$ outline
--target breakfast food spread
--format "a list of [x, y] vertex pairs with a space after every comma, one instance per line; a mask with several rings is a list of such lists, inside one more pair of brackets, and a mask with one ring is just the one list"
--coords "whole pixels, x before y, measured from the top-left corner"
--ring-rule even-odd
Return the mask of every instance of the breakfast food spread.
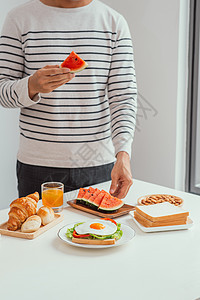
[[37, 215], [41, 218], [42, 225], [46, 225], [54, 220], [54, 212], [52, 208], [51, 207], [43, 206], [37, 211]]
[[80, 188], [76, 201], [77, 204], [82, 204], [91, 208], [97, 210], [104, 212], [113, 212], [117, 210], [123, 206], [125, 204], [122, 200], [112, 196], [110, 194], [103, 190], [99, 190], [98, 188], [94, 189], [93, 187], [89, 187], [88, 189], [82, 188]]
[[85, 244], [104, 245], [115, 244], [116, 240], [119, 240], [122, 236], [123, 233], [121, 229], [121, 224], [117, 222], [112, 219], [106, 218], [102, 218], [104, 219], [97, 219], [89, 220], [85, 222], [75, 224], [73, 228], [69, 228], [66, 233], [67, 238], [69, 238], [75, 243]]
[[70, 73], [74, 73], [79, 72], [86, 68], [88, 65], [85, 61], [78, 56], [73, 50], [68, 57], [62, 62], [61, 67], [65, 67], [70, 69]]
[[41, 218], [39, 216], [35, 215], [34, 215], [32, 216], [31, 216], [23, 223], [21, 227], [21, 231], [25, 233], [29, 233], [34, 232], [40, 228], [41, 224]]
[[179, 197], [173, 195], [161, 194], [156, 194], [152, 195], [141, 197], [138, 200], [138, 204], [145, 205], [150, 205], [159, 203], [168, 202], [175, 205], [175, 206], [179, 206], [183, 204], [183, 199], [182, 199]]
[[154, 204], [156, 205], [142, 206], [136, 206], [134, 214], [135, 219], [142, 225], [146, 227], [153, 227], [164, 226], [179, 225], [186, 224], [189, 214], [189, 212], [168, 202], [163, 202], [165, 203]]
[[[134, 219], [144, 227], [152, 229], [156, 227], [162, 229], [163, 226], [171, 226], [172, 229], [174, 225], [187, 225], [190, 221], [189, 217], [189, 212], [181, 208], [180, 206], [184, 201], [180, 198], [175, 196], [158, 194], [160, 195], [150, 195], [138, 198], [140, 205], [135, 207], [134, 215]], [[40, 232], [49, 228], [49, 226], [45, 227], [48, 224], [58, 218], [51, 207], [43, 206], [37, 210], [37, 205], [39, 198], [39, 193], [36, 192], [25, 197], [19, 198], [15, 200], [10, 204], [9, 219], [5, 224], [7, 232], [18, 234], [22, 235], [26, 233], [27, 238], [35, 238], [30, 236], [31, 232], [36, 238], [40, 233]], [[102, 219], [95, 219], [80, 223], [72, 224], [73, 228], [68, 228], [66, 233], [63, 234], [69, 239], [71, 239], [72, 243], [94, 245], [114, 245], [122, 236], [121, 224], [110, 218], [104, 218]], [[81, 204], [80, 207], [83, 206], [91, 208], [99, 212], [115, 212], [124, 205], [123, 201], [111, 195], [104, 190], [101, 190], [97, 188], [90, 187], [88, 188], [80, 188], [77, 196], [76, 203]]]
[[36, 214], [37, 208], [37, 203], [39, 200], [39, 193], [37, 192], [33, 193], [35, 194], [31, 194], [25, 197], [19, 198], [15, 200], [10, 204], [9, 219], [7, 225], [8, 230], [14, 230], [14, 231], [20, 228], [21, 228], [22, 223], [29, 217], [35, 214]]

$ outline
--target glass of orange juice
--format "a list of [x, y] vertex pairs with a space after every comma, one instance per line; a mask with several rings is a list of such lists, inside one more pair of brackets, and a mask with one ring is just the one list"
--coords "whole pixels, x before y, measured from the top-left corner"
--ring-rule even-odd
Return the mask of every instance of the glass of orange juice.
[[42, 202], [44, 206], [51, 206], [55, 213], [61, 212], [63, 208], [63, 198], [64, 188], [64, 184], [59, 182], [46, 182], [41, 185], [42, 198]]

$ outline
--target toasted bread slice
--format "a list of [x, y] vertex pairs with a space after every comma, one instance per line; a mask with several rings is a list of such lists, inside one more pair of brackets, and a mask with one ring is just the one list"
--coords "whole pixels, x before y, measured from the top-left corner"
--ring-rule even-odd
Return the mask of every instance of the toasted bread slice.
[[96, 245], [108, 245], [115, 244], [115, 239], [110, 239], [100, 240], [96, 239], [98, 240], [93, 240], [81, 238], [74, 238], [73, 236], [72, 241], [72, 242], [81, 244]]
[[178, 225], [182, 225], [187, 223], [187, 217], [179, 218], [173, 220], [167, 221], [157, 221], [153, 222], [147, 219], [135, 211], [134, 214], [135, 219], [142, 225], [145, 227], [154, 227], [167, 226]]

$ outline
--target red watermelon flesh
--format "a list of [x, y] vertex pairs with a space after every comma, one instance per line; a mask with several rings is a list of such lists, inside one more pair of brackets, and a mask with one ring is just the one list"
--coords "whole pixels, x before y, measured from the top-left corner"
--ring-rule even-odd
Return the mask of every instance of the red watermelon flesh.
[[87, 200], [89, 199], [92, 193], [94, 193], [95, 189], [91, 187], [88, 188], [90, 189], [86, 189], [86, 193], [84, 195], [82, 199]]
[[70, 73], [74, 73], [79, 72], [86, 68], [88, 65], [85, 61], [78, 56], [73, 50], [68, 57], [61, 63], [61, 67], [69, 68], [70, 69]]
[[124, 202], [122, 200], [112, 196], [108, 194], [104, 196], [98, 209], [106, 211], [114, 211], [120, 208], [124, 205]]
[[91, 197], [89, 200], [92, 204], [98, 208], [106, 192], [104, 190], [100, 191], [100, 190], [95, 193], [97, 194], [93, 196], [95, 197], [91, 199]]
[[100, 206], [102, 200], [107, 193], [106, 191], [102, 190], [99, 194], [94, 200], [93, 203], [99, 206], [98, 207]]
[[90, 199], [89, 197], [88, 202], [93, 203], [93, 202], [98, 195], [101, 191], [100, 191], [97, 187], [93, 193], [91, 193]]
[[84, 188], [80, 188], [79, 191], [77, 198], [77, 199], [81, 200], [79, 199], [83, 199], [84, 194], [86, 193], [86, 189]]

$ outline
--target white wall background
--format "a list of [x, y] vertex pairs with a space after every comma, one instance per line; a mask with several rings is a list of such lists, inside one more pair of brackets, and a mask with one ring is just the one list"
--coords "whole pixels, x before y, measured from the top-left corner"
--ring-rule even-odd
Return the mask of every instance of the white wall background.
[[[198, 88], [198, 95], [197, 112], [197, 124], [196, 141], [196, 147], [195, 152], [196, 150], [195, 157], [196, 162], [195, 179], [195, 186], [196, 186], [200, 187], [200, 155], [199, 156], [200, 150], [200, 91]], [[198, 85], [200, 88], [200, 77], [199, 75], [198, 82], [199, 80]], [[200, 66], [200, 60], [199, 62], [199, 68]]]
[[173, 188], [184, 190], [185, 170], [186, 119], [187, 89], [187, 72], [189, 5], [189, 0], [126, 0], [122, 1], [108, 0], [102, 0], [124, 15], [128, 22], [133, 39], [134, 47], [136, 71], [139, 95], [138, 96], [138, 120], [134, 141], [132, 155], [132, 167], [134, 179], [135, 178]]
[[[133, 164], [135, 177], [147, 181], [152, 182], [170, 187], [174, 187], [175, 177], [176, 136], [176, 118], [178, 63], [178, 43], [179, 21], [179, 0], [173, 0], [163, 1], [157, 0], [148, 1], [144, 0], [133, 1], [135, 7], [132, 19], [133, 27], [132, 29], [135, 47], [135, 51], [136, 71], [138, 75], [138, 91], [151, 103], [158, 113], [154, 118], [151, 113], [147, 114], [147, 119], [141, 118], [141, 132], [137, 131], [134, 142], [133, 153]], [[139, 110], [139, 114], [143, 114], [142, 110]]]
[[[139, 95], [138, 123], [134, 141], [132, 159], [132, 166], [134, 178], [170, 187], [175, 187], [176, 155], [176, 129], [178, 74], [179, 28], [180, 0], [102, 0], [125, 16], [128, 22], [133, 39], [135, 52], [135, 61]], [[1, 142], [0, 153], [0, 187], [1, 193], [0, 208], [6, 208], [13, 199], [17, 197], [16, 180], [16, 157], [18, 146], [18, 109], [14, 110], [4, 109], [0, 107], [0, 138]], [[0, 5], [0, 29], [8, 11], [15, 6], [28, 1], [22, 0], [8, 0]]]
[[[0, 168], [0, 188], [1, 192], [0, 197], [0, 209], [8, 207], [11, 201], [17, 198], [16, 175], [16, 158], [18, 147], [18, 136], [19, 138], [18, 123], [19, 109], [5, 109], [0, 106]], [[3, 25], [7, 12], [10, 11], [14, 7], [21, 4], [27, 2], [24, 0], [8, 0], [0, 2], [0, 31]]]

